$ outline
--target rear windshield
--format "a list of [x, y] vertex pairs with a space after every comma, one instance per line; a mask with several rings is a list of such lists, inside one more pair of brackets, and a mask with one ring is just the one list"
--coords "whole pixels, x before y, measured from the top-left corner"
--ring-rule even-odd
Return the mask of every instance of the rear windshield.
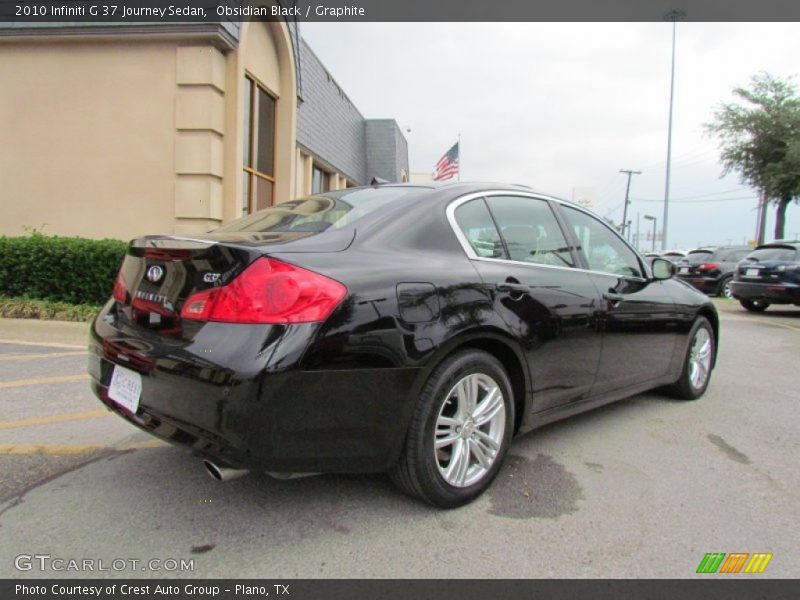
[[733, 262], [738, 262], [753, 251], [749, 248], [742, 249], [731, 249], [721, 250], [715, 253], [715, 259], [720, 261]]
[[361, 218], [378, 209], [411, 194], [415, 188], [386, 187], [388, 188], [368, 188], [351, 191], [344, 190], [311, 197], [293, 200], [276, 205], [241, 218], [214, 230], [215, 232], [320, 232], [330, 229], [340, 229], [355, 222]]
[[689, 252], [683, 259], [691, 264], [700, 264], [707, 261], [712, 258], [713, 252], [709, 250], [698, 250]]
[[746, 257], [746, 260], [751, 261], [792, 261], [797, 259], [797, 252], [794, 248], [787, 246], [781, 246], [779, 247], [767, 247], [756, 249]]

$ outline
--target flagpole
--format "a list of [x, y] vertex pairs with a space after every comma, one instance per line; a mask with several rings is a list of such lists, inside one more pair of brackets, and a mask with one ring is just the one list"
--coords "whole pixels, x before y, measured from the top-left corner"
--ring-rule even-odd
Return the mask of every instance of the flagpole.
[[461, 135], [459, 132], [458, 137], [458, 158], [459, 162], [458, 175], [458, 180], [460, 183], [461, 177], [461, 165], [462, 161], [461, 160]]

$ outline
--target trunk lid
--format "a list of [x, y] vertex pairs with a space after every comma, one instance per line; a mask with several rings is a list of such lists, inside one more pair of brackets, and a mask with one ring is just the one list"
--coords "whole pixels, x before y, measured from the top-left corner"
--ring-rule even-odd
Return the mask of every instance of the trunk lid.
[[121, 268], [114, 291], [114, 297], [117, 302], [117, 316], [129, 325], [150, 331], [161, 336], [180, 338], [184, 336], [180, 313], [186, 299], [195, 292], [227, 284], [263, 253], [250, 244], [223, 242], [206, 236], [195, 238], [185, 238], [173, 236], [149, 236], [132, 241]]
[[164, 337], [189, 339], [200, 324], [181, 318], [181, 311], [187, 298], [199, 292], [228, 284], [257, 259], [279, 252], [283, 255], [295, 253], [326, 252], [340, 252], [349, 247], [356, 235], [353, 227], [340, 230], [326, 231], [323, 236], [314, 231], [268, 232], [218, 232], [189, 237], [175, 236], [147, 236], [132, 241], [122, 265], [114, 290], [114, 297], [117, 301], [117, 316], [126, 324]]

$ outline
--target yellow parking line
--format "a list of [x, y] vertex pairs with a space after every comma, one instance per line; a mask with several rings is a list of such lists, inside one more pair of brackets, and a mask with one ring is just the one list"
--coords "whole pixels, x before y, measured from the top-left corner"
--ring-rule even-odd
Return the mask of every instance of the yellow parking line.
[[20, 354], [0, 355], [0, 361], [18, 361], [45, 358], [51, 358], [73, 356], [86, 355], [87, 351], [74, 351], [64, 352], [46, 353]]
[[118, 446], [109, 446], [86, 444], [0, 444], [0, 455], [32, 455], [36, 454], [55, 455], [75, 455], [105, 450], [112, 451], [118, 451], [153, 448], [161, 447], [167, 445], [166, 443], [156, 439], [143, 442], [126, 444]]
[[31, 418], [4, 422], [0, 422], [0, 430], [14, 428], [43, 425], [72, 420], [83, 420], [108, 416], [112, 414], [107, 410], [101, 409], [99, 410], [87, 411], [79, 413], [66, 413], [42, 417]]
[[80, 349], [85, 350], [87, 345], [79, 345], [50, 342], [33, 342], [20, 340], [4, 339], [0, 339], [0, 344], [18, 345], [38, 347], [46, 347], [70, 349]]
[[105, 448], [99, 445], [79, 445], [57, 444], [0, 444], [0, 455], [28, 455], [37, 454], [60, 455], [73, 455], [87, 453]]
[[16, 380], [0, 382], [0, 389], [30, 386], [32, 385], [58, 383], [71, 382], [89, 379], [89, 374], [78, 374], [76, 375], [71, 375], [47, 377], [35, 378], [20, 380]]

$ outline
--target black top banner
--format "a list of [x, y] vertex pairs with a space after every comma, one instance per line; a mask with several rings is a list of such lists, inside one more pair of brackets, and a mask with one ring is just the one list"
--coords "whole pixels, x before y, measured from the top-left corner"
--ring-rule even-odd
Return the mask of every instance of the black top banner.
[[636, 0], [302, 0], [114, 0], [0, 0], [0, 23], [31, 27], [38, 23], [58, 23], [64, 25], [171, 23], [202, 22], [206, 23], [282, 20], [329, 22], [345, 21], [354, 22], [609, 22], [680, 20], [702, 22], [755, 22], [800, 21], [800, 2], [794, 0]]

